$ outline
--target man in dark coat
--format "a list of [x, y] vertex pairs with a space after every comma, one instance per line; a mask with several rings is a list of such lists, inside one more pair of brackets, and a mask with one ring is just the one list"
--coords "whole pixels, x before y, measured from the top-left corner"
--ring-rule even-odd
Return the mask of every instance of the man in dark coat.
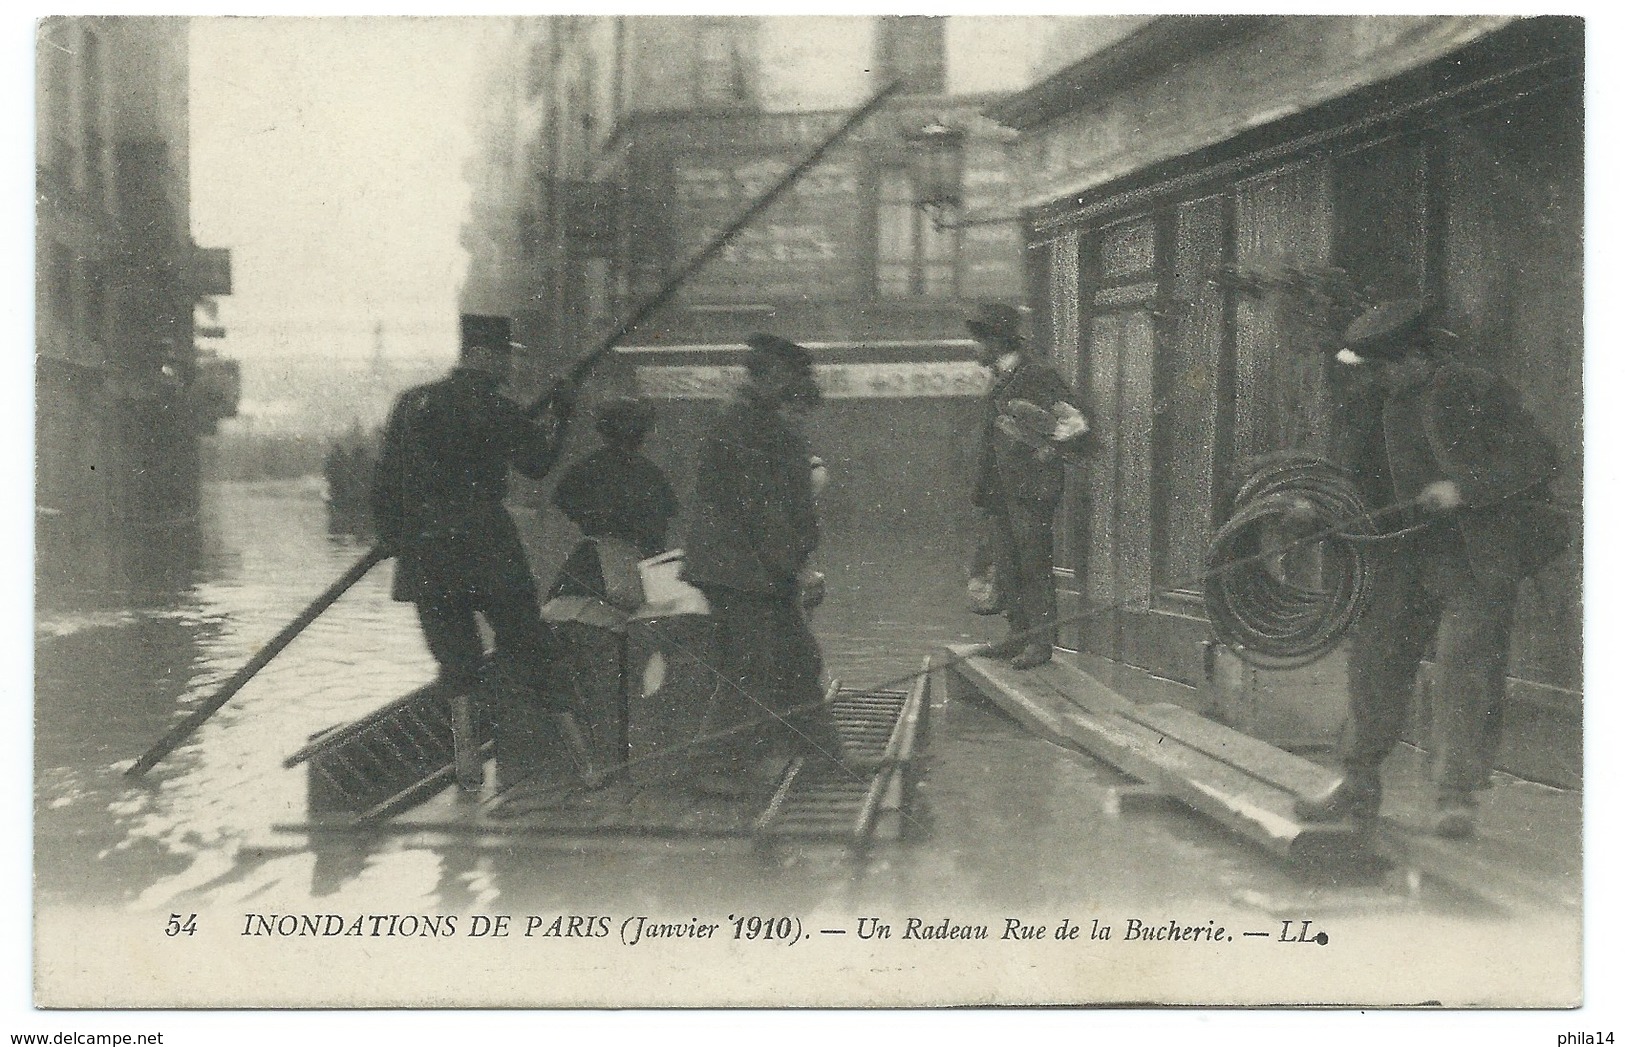
[[542, 479], [556, 463], [574, 401], [574, 389], [564, 387], [528, 408], [522, 408], [499, 391], [511, 372], [510, 321], [505, 317], [465, 315], [461, 318], [462, 349], [459, 364], [444, 378], [401, 394], [387, 424], [373, 490], [372, 508], [379, 539], [398, 556], [393, 597], [415, 603], [425, 640], [444, 677], [465, 688], [476, 681], [485, 654], [475, 615], [482, 614], [494, 632], [499, 660], [522, 680], [533, 681], [545, 657], [546, 637], [538, 610], [535, 584], [516, 528], [504, 505], [510, 465], [531, 478]]
[[1433, 642], [1435, 663], [1431, 748], [1436, 795], [1435, 832], [1446, 837], [1470, 836], [1475, 829], [1475, 792], [1487, 787], [1501, 737], [1509, 647], [1520, 580], [1555, 557], [1569, 541], [1566, 517], [1550, 501], [1548, 486], [1559, 470], [1555, 449], [1520, 403], [1517, 392], [1499, 377], [1446, 356], [1450, 335], [1436, 328], [1426, 301], [1404, 300], [1371, 308], [1348, 328], [1338, 359], [1354, 382], [1341, 412], [1337, 446], [1370, 508], [1403, 507], [1378, 519], [1384, 529], [1421, 528], [1372, 546], [1374, 575], [1368, 604], [1355, 628], [1349, 654], [1349, 717], [1341, 753], [1346, 775], [1329, 797], [1300, 801], [1299, 815], [1310, 820], [1374, 820], [1381, 805], [1380, 767], [1406, 728], [1419, 664]]
[[994, 376], [984, 402], [983, 428], [973, 489], [973, 504], [987, 513], [993, 532], [996, 577], [1010, 631], [1006, 639], [990, 647], [989, 654], [1010, 659], [1014, 667], [1026, 670], [1050, 661], [1056, 638], [1056, 598], [1053, 575], [1054, 514], [1063, 489], [1065, 461], [1083, 453], [1088, 426], [1071, 388], [1054, 367], [1033, 355], [1021, 334], [1019, 312], [1009, 305], [987, 303], [966, 324], [980, 345], [979, 360]]
[[745, 385], [702, 442], [697, 459], [693, 526], [686, 542], [685, 579], [702, 591], [710, 604], [723, 683], [705, 720], [704, 734], [717, 739], [700, 758], [696, 789], [724, 795], [747, 794], [760, 785], [751, 778], [771, 757], [803, 756], [826, 771], [842, 768], [843, 751], [831, 710], [823, 701], [821, 654], [801, 606], [800, 586], [810, 556], [819, 542], [813, 487], [814, 462], [807, 443], [791, 421], [791, 413], [816, 405], [822, 397], [814, 378], [811, 354], [803, 347], [777, 336], [761, 334], [749, 338]]

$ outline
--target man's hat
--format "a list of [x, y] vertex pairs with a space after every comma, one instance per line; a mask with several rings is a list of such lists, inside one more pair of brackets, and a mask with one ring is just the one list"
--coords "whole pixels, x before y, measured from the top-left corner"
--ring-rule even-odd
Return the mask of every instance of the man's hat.
[[1424, 298], [1407, 298], [1374, 305], [1357, 317], [1345, 331], [1342, 350], [1337, 358], [1344, 363], [1358, 363], [1366, 360], [1399, 358], [1423, 335], [1432, 317], [1431, 304]]
[[466, 351], [475, 348], [500, 351], [508, 351], [515, 347], [512, 341], [512, 320], [505, 316], [462, 314], [460, 318], [462, 350]]
[[651, 407], [643, 401], [632, 397], [617, 397], [606, 402], [597, 409], [595, 425], [599, 433], [607, 440], [624, 443], [636, 443], [645, 438], [654, 425], [654, 413]]
[[1024, 340], [1021, 330], [1021, 318], [1019, 310], [1007, 304], [994, 302], [984, 302], [979, 305], [975, 313], [967, 319], [966, 325], [973, 337], [980, 341], [1013, 346], [1022, 344]]
[[745, 341], [751, 351], [747, 359], [747, 366], [771, 359], [780, 360], [793, 366], [811, 368], [813, 361], [812, 352], [805, 347], [776, 335], [765, 333], [756, 333], [749, 336]]

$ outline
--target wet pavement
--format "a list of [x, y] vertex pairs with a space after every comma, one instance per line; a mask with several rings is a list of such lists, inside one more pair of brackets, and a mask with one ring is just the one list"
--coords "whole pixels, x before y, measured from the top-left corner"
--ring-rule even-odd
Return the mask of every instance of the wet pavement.
[[[264, 856], [243, 848], [303, 816], [303, 776], [279, 763], [317, 730], [359, 715], [426, 681], [433, 673], [408, 606], [388, 600], [389, 569], [368, 576], [142, 783], [119, 772], [366, 549], [357, 539], [328, 534], [319, 485], [292, 483], [214, 485], [207, 493], [209, 542], [194, 584], [131, 606], [41, 613], [37, 639], [36, 887], [40, 904], [154, 910], [180, 903], [278, 905], [387, 903], [398, 912], [649, 901], [697, 905], [723, 894], [765, 906], [895, 910], [929, 900], [968, 911], [1170, 904], [1220, 912], [1245, 896], [1321, 900], [1330, 888], [1399, 905], [1370, 874], [1328, 883], [1286, 867], [1181, 808], [1155, 808], [1108, 814], [1106, 796], [1120, 776], [1086, 757], [1035, 738], [990, 707], [962, 703], [935, 709], [927, 744], [928, 764], [908, 842], [879, 849], [866, 863], [817, 848], [748, 861], [731, 852], [650, 847], [546, 853], [486, 852], [401, 841]], [[903, 685], [933, 648], [993, 637], [1001, 625], [963, 610], [962, 537], [950, 530], [936, 535], [832, 536], [819, 556], [831, 594], [814, 619], [830, 672], [848, 686]]]

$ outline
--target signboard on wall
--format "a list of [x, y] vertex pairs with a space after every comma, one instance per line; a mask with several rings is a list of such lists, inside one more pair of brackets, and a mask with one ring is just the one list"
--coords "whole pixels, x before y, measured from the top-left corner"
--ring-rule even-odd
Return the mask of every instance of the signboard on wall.
[[[685, 284], [680, 297], [689, 306], [864, 300], [876, 298], [877, 182], [881, 169], [908, 164], [907, 135], [944, 114], [925, 108], [890, 111], [867, 122], [798, 179]], [[651, 121], [636, 141], [637, 167], [650, 192], [636, 195], [633, 265], [638, 287], [652, 291], [677, 262], [698, 252], [767, 192], [841, 121], [844, 113], [697, 115]], [[1011, 221], [978, 221], [957, 235], [957, 287], [937, 289], [946, 297], [1014, 300], [1023, 294], [1022, 233], [1013, 198], [1004, 132], [967, 110], [953, 109], [948, 118], [971, 128], [965, 152], [965, 204], [972, 218], [1009, 217]]]
[[[815, 366], [817, 380], [826, 398], [860, 398], [969, 397], [981, 396], [987, 387], [988, 373], [972, 361], [932, 361], [916, 362], [827, 364]], [[745, 378], [743, 365], [640, 365], [635, 368], [638, 396], [651, 399], [723, 399], [731, 396]]]
[[[860, 164], [857, 157], [833, 155], [802, 176], [779, 200], [743, 230], [708, 264], [691, 278], [684, 294], [692, 301], [758, 301], [791, 298], [833, 299], [858, 297], [865, 283], [863, 219], [866, 214]], [[795, 161], [793, 149], [767, 142], [754, 151], [729, 150], [725, 156], [705, 151], [679, 157], [673, 170], [673, 221], [677, 244], [684, 255], [700, 249], [788, 172]]]

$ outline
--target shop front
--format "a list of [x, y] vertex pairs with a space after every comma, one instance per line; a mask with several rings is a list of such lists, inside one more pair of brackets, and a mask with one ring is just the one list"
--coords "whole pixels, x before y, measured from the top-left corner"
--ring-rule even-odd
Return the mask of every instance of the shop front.
[[[1074, 472], [1056, 542], [1065, 646], [1121, 690], [1199, 708], [1282, 744], [1328, 744], [1343, 715], [1343, 671], [1336, 655], [1297, 672], [1258, 672], [1215, 643], [1201, 602], [1208, 549], [1232, 488], [1258, 456], [1285, 450], [1328, 454], [1335, 387], [1330, 352], [1345, 324], [1367, 303], [1422, 294], [1438, 302], [1466, 357], [1511, 379], [1565, 459], [1558, 495], [1577, 509], [1582, 498], [1583, 28], [1578, 18], [1159, 18], [1109, 49], [1085, 57], [991, 112], [1021, 133], [1014, 169], [1025, 172], [1029, 281], [1039, 339], [1092, 403], [1104, 449], [1088, 469]], [[1580, 773], [1581, 552], [1578, 545], [1524, 584], [1513, 653], [1508, 768], [1543, 781], [1577, 785]]]

